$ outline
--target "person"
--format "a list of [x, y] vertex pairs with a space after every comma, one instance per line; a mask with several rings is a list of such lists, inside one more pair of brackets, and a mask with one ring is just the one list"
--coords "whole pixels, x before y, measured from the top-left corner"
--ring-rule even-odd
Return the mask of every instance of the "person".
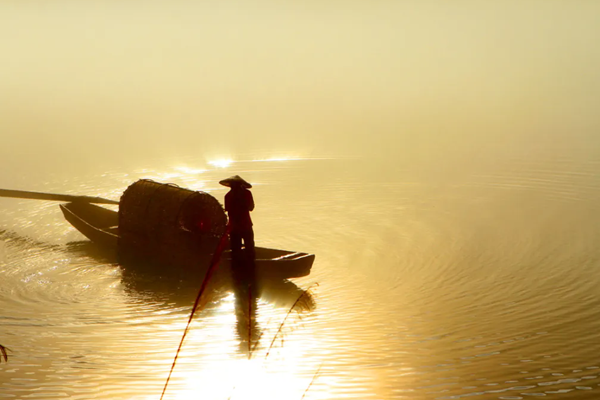
[[[243, 260], [245, 252], [246, 260], [252, 263], [254, 262], [254, 239], [253, 224], [250, 215], [255, 206], [252, 194], [249, 190], [252, 185], [239, 176], [235, 175], [219, 182], [220, 184], [230, 188], [230, 190], [225, 196], [225, 209], [229, 216], [230, 232], [230, 244], [234, 260]], [[244, 252], [242, 250], [242, 241], [244, 246]]]

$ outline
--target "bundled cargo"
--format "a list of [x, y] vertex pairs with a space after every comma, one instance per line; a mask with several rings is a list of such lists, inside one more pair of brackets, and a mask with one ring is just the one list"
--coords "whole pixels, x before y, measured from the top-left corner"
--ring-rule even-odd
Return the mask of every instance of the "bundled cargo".
[[164, 184], [144, 179], [131, 184], [124, 192], [119, 203], [119, 254], [122, 261], [139, 260], [156, 263], [167, 266], [186, 266], [193, 267], [204, 256], [212, 254], [219, 240], [225, 231], [227, 218], [222, 206], [215, 198], [208, 193], [186, 189], [173, 184]]

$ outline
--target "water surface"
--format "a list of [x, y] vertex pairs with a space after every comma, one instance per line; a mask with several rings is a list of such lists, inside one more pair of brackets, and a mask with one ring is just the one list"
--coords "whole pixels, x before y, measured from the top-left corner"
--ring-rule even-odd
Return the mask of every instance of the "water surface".
[[[223, 167], [207, 166], [202, 173], [186, 171], [186, 160], [125, 174], [117, 171], [97, 176], [66, 177], [44, 183], [48, 191], [99, 195], [114, 198], [140, 176], [206, 190], [221, 200], [226, 190], [216, 184], [221, 177], [240, 172], [253, 182], [257, 208], [254, 215], [257, 244], [316, 253], [317, 258], [311, 274], [284, 287], [272, 286], [257, 303], [255, 348], [250, 358], [240, 330], [235, 294], [228, 288], [217, 290], [194, 321], [167, 393], [167, 398], [301, 398], [306, 390], [306, 398], [398, 398], [451, 399], [464, 397], [509, 399], [543, 396], [557, 398], [593, 398], [600, 389], [597, 336], [598, 277], [598, 160], [575, 148], [562, 148], [560, 160], [547, 145], [548, 157], [530, 157], [474, 161], [471, 173], [448, 171], [444, 180], [426, 179], [433, 171], [398, 170], [392, 175], [376, 160], [364, 158], [332, 158], [281, 160], [240, 160]], [[61, 216], [56, 203], [3, 199], [2, 286], [0, 293], [3, 343], [11, 348], [9, 363], [2, 363], [0, 393], [7, 398], [158, 398], [195, 297], [195, 288], [157, 282], [150, 276], [129, 276], [126, 270], [69, 244], [83, 239]], [[287, 313], [302, 289], [310, 289], [312, 305]]]

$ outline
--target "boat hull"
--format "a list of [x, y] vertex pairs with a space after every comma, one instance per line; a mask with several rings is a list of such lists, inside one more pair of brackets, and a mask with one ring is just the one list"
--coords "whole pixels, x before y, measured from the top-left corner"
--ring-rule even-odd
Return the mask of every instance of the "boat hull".
[[[117, 254], [122, 265], [134, 265], [143, 271], [163, 273], [183, 277], [202, 274], [210, 264], [212, 249], [216, 248], [217, 239], [211, 241], [197, 239], [197, 234], [182, 229], [174, 240], [166, 245], [154, 242], [146, 235], [124, 242], [119, 233], [118, 223], [119, 219], [118, 212], [88, 203], [79, 202], [60, 204], [61, 210], [67, 221], [87, 238], [107, 251]], [[314, 254], [261, 247], [255, 247], [254, 272], [256, 276], [279, 279], [300, 277], [309, 275], [315, 258]], [[231, 250], [226, 250], [221, 257], [221, 266], [229, 271], [233, 267]], [[203, 247], [197, 244], [203, 242]]]
[[118, 213], [102, 207], [87, 203], [78, 203], [74, 202], [72, 203], [60, 204], [60, 208], [66, 220], [81, 233], [93, 242], [108, 250], [116, 251], [118, 247]]

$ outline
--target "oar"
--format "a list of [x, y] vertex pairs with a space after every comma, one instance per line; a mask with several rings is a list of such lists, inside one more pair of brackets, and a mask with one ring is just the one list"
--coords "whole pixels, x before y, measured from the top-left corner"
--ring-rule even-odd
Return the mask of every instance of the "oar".
[[109, 204], [119, 204], [118, 201], [98, 197], [57, 194], [36, 192], [15, 190], [0, 189], [0, 197], [7, 197], [29, 199], [75, 202], [75, 201], [92, 203]]

